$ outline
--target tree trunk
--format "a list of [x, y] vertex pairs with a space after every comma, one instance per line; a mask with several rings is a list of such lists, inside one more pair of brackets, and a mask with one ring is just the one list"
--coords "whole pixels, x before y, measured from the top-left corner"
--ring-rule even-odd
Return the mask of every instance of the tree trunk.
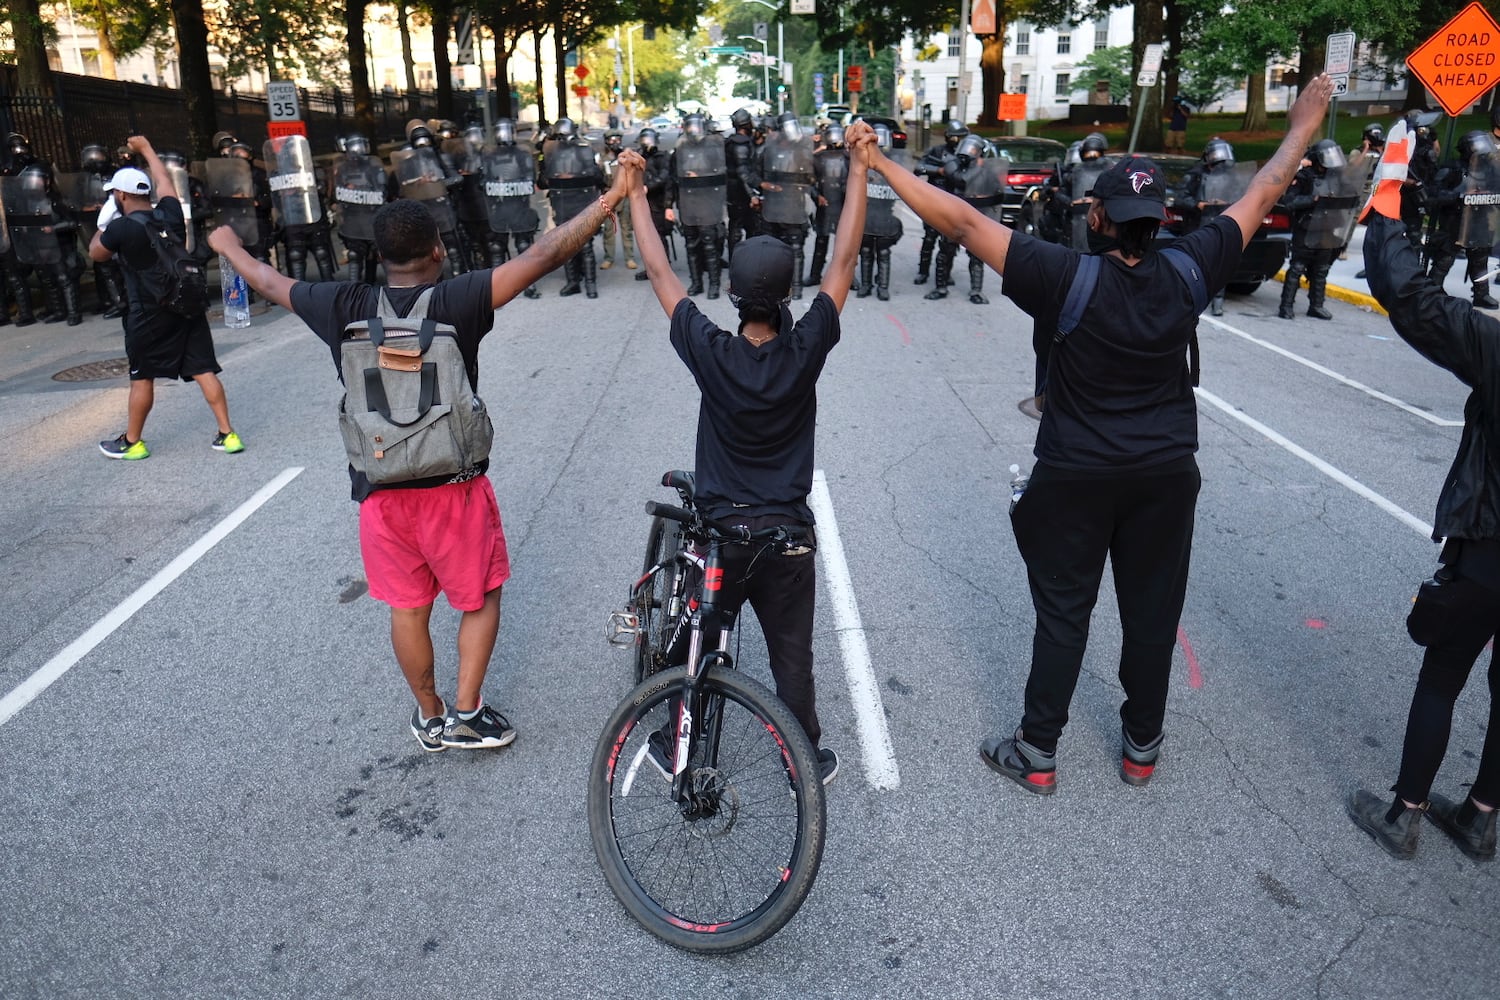
[[545, 121], [547, 116], [544, 89], [541, 53], [541, 39], [542, 33], [540, 28], [535, 28], [533, 32], [534, 72], [535, 94], [536, 98], [538, 121]]
[[[1136, 0], [1132, 49], [1132, 74], [1140, 73], [1146, 45], [1160, 42], [1163, 36], [1164, 21], [1163, 0]], [[1132, 107], [1132, 115], [1140, 115], [1140, 128], [1136, 148], [1146, 150], [1159, 150], [1164, 146], [1161, 113], [1161, 90], [1159, 86], [1146, 89], [1140, 108]], [[1138, 96], [1142, 88], [1135, 88]]]
[[1164, 9], [1164, 39], [1166, 46], [1164, 57], [1162, 78], [1164, 82], [1164, 94], [1175, 96], [1180, 94], [1180, 57], [1182, 50], [1181, 14], [1178, 0], [1165, 0]]
[[1326, 63], [1326, 37], [1322, 34], [1305, 34], [1302, 39], [1299, 54], [1299, 67], [1297, 79], [1298, 93], [1321, 72]]
[[345, 15], [346, 41], [356, 128], [362, 134], [373, 139], [375, 131], [375, 121], [368, 67], [368, 55], [365, 42], [365, 21], [367, 0], [345, 0]]
[[188, 142], [192, 159], [205, 159], [212, 154], [211, 138], [218, 128], [215, 94], [208, 58], [208, 39], [201, 0], [171, 0], [172, 23], [177, 43], [179, 86], [188, 112], [189, 126]]
[[34, 91], [50, 95], [53, 90], [53, 76], [48, 60], [39, 0], [10, 0], [9, 7], [14, 45], [18, 88], [24, 91]]
[[112, 43], [104, 27], [100, 27], [95, 30], [98, 45], [97, 56], [99, 64], [100, 76], [107, 79], [118, 80], [117, 66]]
[[453, 0], [435, 0], [432, 4], [432, 26], [437, 118], [453, 118], [453, 94], [451, 62], [449, 52], [453, 15]]
[[499, 30], [492, 29], [494, 42], [494, 63], [493, 68], [495, 87], [497, 94], [497, 113], [499, 117], [515, 118], [515, 109], [512, 104], [509, 70], [509, 62], [512, 49]]
[[1428, 94], [1426, 87], [1414, 74], [1408, 73], [1407, 78], [1407, 91], [1402, 110], [1427, 110]]
[[1004, 47], [1006, 26], [1001, 16], [1001, 4], [997, 4], [996, 34], [980, 36], [982, 44], [980, 63], [982, 106], [978, 124], [987, 128], [1000, 125], [998, 117], [1000, 97], [1005, 91]]
[[397, 7], [397, 15], [406, 79], [406, 93], [414, 93], [418, 90], [407, 6], [405, 2], [398, 2]]
[[559, 118], [568, 116], [567, 81], [567, 68], [565, 64], [565, 51], [562, 33], [560, 29], [555, 28], [553, 32], [555, 59], [556, 80], [559, 114]]
[[1263, 70], [1248, 76], [1247, 81], [1247, 101], [1245, 114], [1240, 128], [1247, 132], [1267, 130], [1267, 123], [1265, 92], [1266, 78]]

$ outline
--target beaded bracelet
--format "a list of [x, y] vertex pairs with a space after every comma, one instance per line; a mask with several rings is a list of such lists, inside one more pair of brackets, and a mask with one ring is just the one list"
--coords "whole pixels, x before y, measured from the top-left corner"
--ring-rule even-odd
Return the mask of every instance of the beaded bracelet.
[[601, 195], [599, 199], [599, 204], [605, 211], [607, 216], [611, 219], [615, 221], [617, 226], [619, 224], [618, 219], [614, 210], [608, 203], [606, 197]]

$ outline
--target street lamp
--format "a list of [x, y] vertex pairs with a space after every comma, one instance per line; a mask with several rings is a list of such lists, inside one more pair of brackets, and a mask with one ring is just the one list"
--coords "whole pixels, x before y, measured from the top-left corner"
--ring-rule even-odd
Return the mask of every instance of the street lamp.
[[762, 46], [763, 52], [763, 87], [762, 98], [769, 109], [769, 76], [768, 41], [752, 35], [740, 35], [737, 39], [752, 41]]

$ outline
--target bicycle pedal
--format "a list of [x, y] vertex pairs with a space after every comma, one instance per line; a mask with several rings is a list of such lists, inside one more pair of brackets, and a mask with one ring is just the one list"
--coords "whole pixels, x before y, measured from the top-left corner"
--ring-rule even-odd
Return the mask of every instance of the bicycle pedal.
[[606, 624], [606, 638], [610, 644], [620, 646], [632, 645], [641, 633], [639, 616], [632, 612], [617, 611], [610, 614]]

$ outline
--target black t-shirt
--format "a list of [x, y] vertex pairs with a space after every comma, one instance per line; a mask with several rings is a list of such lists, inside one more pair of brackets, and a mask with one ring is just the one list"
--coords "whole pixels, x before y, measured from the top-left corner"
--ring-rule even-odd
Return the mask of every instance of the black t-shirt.
[[[1198, 321], [1190, 290], [1170, 262], [1151, 252], [1133, 267], [1112, 256], [1102, 256], [1098, 284], [1077, 328], [1050, 352], [1044, 413], [1034, 450], [1038, 460], [1066, 469], [1128, 471], [1143, 469], [1193, 454], [1197, 449], [1197, 415], [1186, 351]], [[1056, 330], [1058, 316], [1076, 270], [1080, 253], [1018, 233], [1012, 234], [1002, 292], [1047, 329]], [[1211, 294], [1231, 279], [1243, 251], [1240, 228], [1232, 219], [1222, 216], [1172, 244], [1198, 263]]]
[[101, 245], [115, 254], [121, 263], [129, 305], [124, 326], [129, 334], [159, 327], [174, 329], [194, 323], [194, 318], [179, 316], [148, 304], [149, 296], [143, 294], [141, 272], [160, 266], [146, 229], [154, 214], [159, 215], [178, 240], [185, 243], [186, 229], [181, 205], [177, 197], [167, 196], [159, 200], [153, 212], [134, 212], [113, 219], [101, 235]]
[[[495, 315], [491, 290], [492, 270], [473, 271], [434, 285], [426, 284], [385, 289], [390, 304], [399, 316], [407, 316], [424, 289], [435, 288], [427, 310], [428, 318], [453, 326], [473, 390], [478, 391], [478, 350], [480, 342], [493, 328]], [[379, 314], [378, 298], [381, 287], [357, 282], [298, 282], [291, 287], [290, 299], [293, 312], [329, 347], [338, 376], [342, 380], [340, 344], [349, 323], [374, 317]], [[451, 476], [376, 487], [350, 466], [352, 499], [363, 502], [375, 489], [431, 487], [451, 481]]]
[[814, 519], [806, 501], [812, 482], [816, 412], [816, 385], [828, 354], [841, 336], [839, 313], [832, 300], [820, 291], [801, 320], [793, 324], [790, 312], [783, 306], [779, 335], [757, 349], [742, 337], [719, 328], [685, 297], [672, 315], [670, 339], [677, 352], [692, 373], [702, 393], [695, 458], [695, 473], [699, 503], [710, 516], [788, 514], [811, 525]]

